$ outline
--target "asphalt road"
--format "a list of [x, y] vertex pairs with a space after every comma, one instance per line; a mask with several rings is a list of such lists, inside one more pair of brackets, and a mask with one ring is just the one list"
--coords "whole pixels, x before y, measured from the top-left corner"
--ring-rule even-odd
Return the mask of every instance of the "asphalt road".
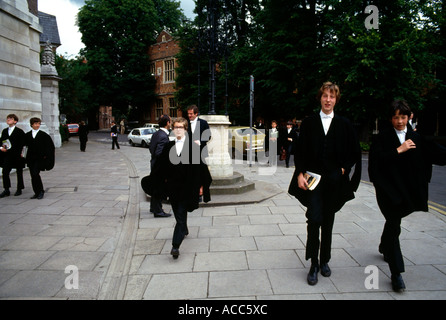
[[[446, 166], [433, 166], [433, 173], [430, 185], [429, 186], [429, 200], [431, 205], [440, 210], [446, 215]], [[109, 142], [111, 146], [111, 140], [109, 131], [105, 132], [92, 131], [89, 135], [89, 139], [105, 143]], [[366, 182], [370, 182], [368, 174], [368, 155], [363, 153], [362, 164], [362, 180]], [[123, 145], [129, 145], [127, 139], [127, 134], [119, 135], [118, 138], [119, 143]], [[77, 137], [71, 137], [71, 139], [75, 139]]]

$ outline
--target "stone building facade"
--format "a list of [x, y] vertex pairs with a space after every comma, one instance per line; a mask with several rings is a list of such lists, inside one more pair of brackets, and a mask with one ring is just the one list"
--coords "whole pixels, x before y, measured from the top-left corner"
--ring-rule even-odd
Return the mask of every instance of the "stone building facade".
[[[29, 120], [33, 117], [38, 117], [42, 119], [42, 130], [46, 131], [52, 137], [56, 147], [61, 147], [61, 139], [59, 131], [59, 100], [58, 83], [60, 79], [54, 66], [54, 54], [56, 49], [60, 44], [57, 26], [56, 17], [38, 12], [38, 0], [1, 0], [0, 5], [0, 120], [0, 130], [6, 127], [6, 116], [11, 113], [16, 114], [19, 118], [18, 126], [26, 132], [30, 130]], [[45, 48], [44, 60], [41, 65], [40, 52]]]
[[176, 90], [175, 87], [175, 69], [177, 66], [177, 61], [175, 57], [179, 52], [180, 48], [178, 43], [168, 32], [164, 30], [157, 36], [156, 43], [149, 47], [148, 53], [151, 63], [151, 74], [156, 78], [155, 94], [156, 96], [153, 102], [145, 112], [144, 117], [144, 122], [157, 123], [159, 118], [162, 114], [167, 114], [173, 117], [178, 117], [182, 116], [182, 112], [179, 108], [174, 96]]
[[19, 118], [18, 126], [26, 131], [30, 131], [29, 119], [33, 117], [41, 117], [42, 112], [41, 95], [41, 83], [40, 74], [41, 70], [40, 59], [40, 48], [39, 39], [42, 29], [38, 19], [37, 0], [2, 0], [0, 3], [0, 73], [0, 129], [6, 127], [6, 116], [11, 113], [17, 114]]

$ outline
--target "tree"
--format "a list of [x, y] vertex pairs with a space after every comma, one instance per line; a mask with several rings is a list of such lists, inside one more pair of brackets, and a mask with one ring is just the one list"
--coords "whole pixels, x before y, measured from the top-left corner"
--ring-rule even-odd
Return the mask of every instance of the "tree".
[[87, 118], [88, 113], [91, 108], [91, 102], [93, 91], [86, 80], [88, 73], [88, 68], [83, 58], [78, 57], [74, 59], [68, 59], [62, 56], [57, 56], [56, 54], [55, 64], [58, 74], [61, 79], [59, 83], [59, 95], [60, 99], [59, 110], [61, 114], [65, 114], [69, 122], [78, 122]]
[[[232, 118], [246, 123], [249, 103], [249, 77], [252, 73], [256, 80], [256, 114], [265, 118], [288, 119], [296, 117], [302, 118], [320, 108], [315, 98], [318, 89], [324, 81], [332, 81], [341, 86], [342, 99], [336, 108], [337, 112], [345, 115], [368, 133], [376, 118], [385, 118], [388, 105], [394, 98], [405, 98], [415, 110], [422, 110], [429, 104], [444, 97], [445, 43], [445, 18], [443, 1], [435, 0], [405, 1], [401, 0], [384, 1], [350, 0], [252, 0], [219, 0], [219, 25], [227, 34], [226, 38], [230, 51], [227, 57], [227, 70], [223, 57], [219, 59], [218, 88], [220, 97], [224, 97], [224, 87], [226, 71], [229, 76], [229, 113]], [[206, 17], [207, 0], [198, 0], [196, 10], [199, 17], [188, 27], [190, 37], [182, 52], [187, 58], [178, 73], [180, 88], [179, 98], [192, 100], [196, 95], [197, 58], [192, 55], [198, 43], [196, 39], [199, 32], [204, 32], [207, 24]], [[366, 29], [365, 22], [370, 13], [365, 12], [367, 5], [375, 5], [379, 11], [377, 15], [379, 29]], [[202, 99], [208, 77], [205, 63], [200, 69]], [[184, 81], [186, 69], [188, 81]]]
[[[260, 0], [217, 0], [215, 5], [216, 9], [215, 13], [217, 34], [217, 56], [216, 89], [217, 93], [216, 108], [217, 113], [225, 114], [227, 104], [232, 120], [240, 121], [246, 117], [247, 111], [245, 102], [249, 100], [249, 76], [252, 72], [252, 66], [250, 69], [251, 54], [245, 55], [252, 47], [253, 38], [257, 37], [255, 29], [254, 17], [260, 10]], [[176, 83], [178, 91], [176, 95], [180, 105], [199, 104], [202, 113], [206, 113], [209, 109], [209, 100], [208, 96], [209, 88], [209, 47], [210, 43], [208, 13], [208, 0], [197, 0], [195, 11], [197, 15], [194, 21], [185, 25], [178, 35], [180, 41], [181, 51], [177, 58], [179, 62]], [[230, 94], [226, 102], [226, 81]], [[243, 64], [240, 60], [243, 56], [249, 58]]]
[[332, 22], [331, 32], [332, 36], [327, 43], [326, 59], [320, 61], [321, 70], [325, 70], [326, 77], [331, 78], [340, 84], [343, 91], [343, 97], [337, 109], [346, 114], [354, 121], [370, 125], [376, 118], [387, 119], [387, 110], [393, 99], [400, 98], [406, 99], [414, 110], [421, 110], [424, 106], [427, 93], [440, 84], [433, 71], [440, 58], [430, 40], [432, 35], [424, 28], [425, 22], [420, 20], [421, 4], [414, 1], [373, 1], [379, 11], [379, 28], [369, 30], [365, 28], [364, 21], [367, 16], [364, 12], [364, 1], [350, 1], [342, 2], [332, 1], [330, 10], [327, 11], [327, 16]]
[[175, 30], [179, 27], [181, 20], [184, 16], [180, 10], [178, 1], [166, 0], [87, 0], [78, 15], [78, 23], [85, 48], [82, 53], [87, 58], [89, 70], [89, 82], [94, 88], [94, 102], [98, 105], [110, 105], [125, 114], [130, 108], [139, 112], [148, 105], [148, 101], [153, 97], [153, 88], [155, 81], [150, 72], [150, 63], [147, 52], [149, 46], [154, 43], [156, 34], [165, 28]]

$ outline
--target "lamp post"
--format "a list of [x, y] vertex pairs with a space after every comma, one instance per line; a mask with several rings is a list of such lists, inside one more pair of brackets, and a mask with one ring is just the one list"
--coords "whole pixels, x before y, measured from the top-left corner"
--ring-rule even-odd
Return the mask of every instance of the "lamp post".
[[215, 0], [209, 0], [207, 10], [208, 11], [209, 35], [208, 42], [209, 40], [209, 102], [210, 102], [208, 115], [215, 115], [215, 72], [216, 68], [217, 48], [217, 41], [216, 37], [217, 33], [217, 24], [216, 9]]
[[[216, 108], [216, 63], [221, 60], [222, 56], [225, 55], [226, 39], [226, 35], [221, 31], [224, 27], [218, 27], [222, 10], [226, 10], [226, 6], [219, 8], [219, 4], [221, 5], [223, 1], [213, 0], [208, 0], [206, 8], [206, 20], [203, 12], [200, 8], [198, 12], [200, 22], [205, 21], [204, 29], [199, 29], [199, 37], [198, 41], [199, 47], [197, 51], [199, 55], [199, 60], [204, 56], [208, 57], [209, 69], [209, 109], [207, 115], [200, 115], [200, 117], [208, 122], [211, 133], [211, 139], [207, 145], [209, 153], [209, 156], [206, 161], [213, 179], [214, 183], [218, 184], [219, 180], [227, 181], [226, 179], [233, 176], [233, 169], [231, 159], [228, 150], [229, 141], [228, 136], [228, 128], [230, 124], [229, 115], [217, 115]], [[200, 87], [197, 91], [200, 92]], [[198, 80], [200, 84], [200, 78]]]

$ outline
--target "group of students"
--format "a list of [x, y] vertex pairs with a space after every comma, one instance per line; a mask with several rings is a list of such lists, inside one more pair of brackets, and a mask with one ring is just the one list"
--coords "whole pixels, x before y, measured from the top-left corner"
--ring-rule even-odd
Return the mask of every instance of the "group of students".
[[295, 142], [299, 135], [298, 128], [294, 125], [292, 121], [288, 121], [286, 125], [286, 129], [280, 129], [276, 120], [271, 121], [271, 128], [266, 131], [266, 135], [268, 142], [268, 148], [269, 152], [277, 152], [277, 154], [271, 155], [270, 153], [269, 165], [277, 165], [277, 155], [279, 155], [280, 160], [285, 160], [286, 168], [289, 168], [290, 157], [294, 152], [295, 146]]
[[[325, 277], [331, 276], [331, 270], [328, 264], [331, 257], [332, 232], [334, 223], [335, 213], [341, 209], [347, 201], [352, 200], [360, 182], [361, 172], [361, 150], [354, 128], [346, 118], [334, 113], [334, 107], [339, 101], [341, 95], [338, 85], [326, 81], [319, 90], [317, 98], [321, 105], [321, 111], [303, 120], [300, 129], [300, 134], [295, 144], [295, 171], [289, 186], [288, 192], [299, 200], [306, 208], [307, 228], [306, 259], [312, 262], [307, 278], [308, 285], [316, 285], [319, 271]], [[431, 177], [433, 164], [446, 165], [446, 148], [426, 139], [412, 129], [408, 122], [412, 111], [405, 100], [396, 100], [390, 106], [389, 117], [391, 125], [373, 137], [369, 157], [368, 173], [375, 187], [378, 206], [386, 220], [380, 241], [378, 251], [383, 254], [391, 272], [391, 281], [393, 290], [399, 292], [406, 288], [401, 275], [404, 271], [404, 263], [399, 240], [402, 218], [415, 211], [428, 211], [428, 184]], [[306, 171], [318, 173], [322, 177], [317, 187], [313, 191], [308, 190], [308, 183], [305, 176]]]
[[[332, 232], [336, 213], [349, 201], [353, 199], [360, 182], [362, 157], [358, 138], [350, 120], [333, 112], [341, 96], [339, 86], [327, 81], [318, 91], [317, 99], [321, 106], [320, 112], [306, 118], [301, 123], [299, 137], [293, 136], [289, 144], [296, 151], [294, 156], [295, 170], [287, 192], [295, 197], [306, 207], [307, 235], [305, 259], [312, 262], [307, 278], [308, 285], [316, 285], [319, 271], [324, 277], [329, 277], [332, 272], [328, 264], [331, 258]], [[374, 184], [378, 206], [386, 219], [378, 250], [390, 266], [392, 289], [399, 292], [406, 288], [401, 275], [404, 271], [404, 263], [399, 240], [402, 218], [416, 211], [428, 211], [428, 187], [431, 177], [433, 164], [446, 165], [446, 148], [426, 139], [407, 124], [412, 111], [405, 100], [396, 100], [390, 106], [389, 117], [391, 125], [374, 136], [370, 149], [368, 170], [370, 179]], [[154, 134], [150, 145], [151, 159], [151, 174], [141, 180], [142, 189], [151, 196], [150, 211], [157, 217], [170, 217], [162, 208], [162, 200], [169, 198], [176, 221], [173, 235], [171, 255], [177, 260], [180, 245], [189, 232], [187, 225], [187, 213], [197, 209], [200, 201], [210, 202], [211, 175], [204, 160], [207, 156], [205, 147], [210, 138], [209, 126], [206, 121], [198, 118], [198, 107], [192, 105], [187, 109], [189, 121], [183, 118], [172, 119], [166, 114], [159, 119], [160, 130]], [[14, 195], [20, 195], [23, 188], [23, 168], [26, 161], [30, 171], [34, 193], [33, 198], [42, 199], [45, 191], [39, 174], [41, 170], [50, 170], [54, 165], [54, 145], [50, 136], [40, 130], [40, 118], [31, 118], [30, 123], [32, 130], [25, 134], [17, 125], [18, 119], [15, 114], [7, 115], [8, 128], [2, 130], [0, 160], [3, 171], [3, 191], [0, 197], [9, 196], [11, 184], [9, 174], [14, 167], [17, 171], [17, 191]], [[309, 190], [306, 172], [312, 172], [322, 176], [315, 190]], [[174, 133], [175, 139], [170, 142], [169, 135], [170, 128]], [[24, 145], [27, 150], [26, 158], [23, 154]], [[277, 138], [274, 133], [269, 138]]]
[[49, 135], [40, 129], [41, 123], [41, 119], [36, 117], [30, 118], [30, 125], [32, 129], [26, 133], [16, 125], [19, 120], [16, 114], [8, 114], [6, 120], [7, 128], [3, 129], [0, 140], [1, 141], [0, 154], [0, 165], [2, 168], [3, 191], [0, 195], [0, 199], [10, 195], [11, 182], [10, 177], [11, 170], [15, 168], [17, 175], [17, 188], [14, 196], [22, 195], [22, 191], [25, 187], [23, 177], [23, 170], [26, 164], [29, 169], [31, 177], [31, 181], [34, 194], [30, 199], [42, 199], [45, 193], [40, 173], [41, 171], [50, 170], [54, 167], [55, 159], [55, 147], [53, 141]]

